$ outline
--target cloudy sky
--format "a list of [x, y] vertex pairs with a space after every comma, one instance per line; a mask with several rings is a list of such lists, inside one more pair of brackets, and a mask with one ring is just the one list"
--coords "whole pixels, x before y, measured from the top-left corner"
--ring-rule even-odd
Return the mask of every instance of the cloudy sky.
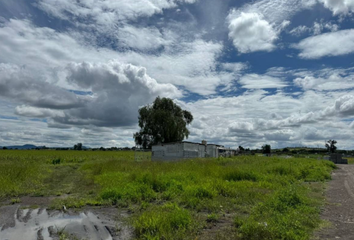
[[203, 139], [231, 147], [239, 146], [259, 148], [266, 143], [271, 144], [273, 148], [291, 146], [324, 146], [324, 141], [333, 138], [338, 141], [338, 148], [353, 149], [354, 117], [354, 0], [263, 0], [255, 1], [237, 0], [16, 0], [0, 0], [0, 146], [26, 143], [50, 146], [71, 146], [79, 141], [90, 147], [111, 146], [123, 147], [134, 145], [132, 134], [138, 130], [137, 121], [139, 107], [150, 103], [158, 96], [173, 98], [182, 107], [192, 112], [195, 119], [190, 127], [190, 141], [199, 141]]

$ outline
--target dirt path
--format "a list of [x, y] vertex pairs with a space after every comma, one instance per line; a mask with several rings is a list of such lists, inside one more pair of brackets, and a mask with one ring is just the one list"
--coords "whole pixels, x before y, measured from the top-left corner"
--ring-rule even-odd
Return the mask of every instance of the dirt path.
[[347, 239], [354, 240], [354, 165], [337, 165], [339, 169], [335, 170], [332, 176], [332, 180], [329, 184], [327, 192], [325, 194], [328, 202], [324, 208], [321, 215], [322, 219], [329, 221], [332, 225], [330, 227], [326, 228], [315, 234], [315, 239]]

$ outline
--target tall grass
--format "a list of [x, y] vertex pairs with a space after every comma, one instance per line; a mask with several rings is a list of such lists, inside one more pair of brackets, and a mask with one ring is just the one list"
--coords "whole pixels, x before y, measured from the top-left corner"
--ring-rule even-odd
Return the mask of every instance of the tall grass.
[[[15, 194], [28, 194], [31, 190], [26, 182], [31, 181], [41, 188], [42, 195], [48, 195], [58, 192], [69, 194], [69, 198], [62, 198], [53, 203], [59, 206], [76, 207], [105, 204], [128, 208], [132, 213], [130, 224], [134, 226], [137, 239], [194, 239], [202, 234], [202, 229], [211, 224], [218, 225], [218, 221], [226, 222], [236, 233], [238, 239], [308, 239], [312, 231], [319, 223], [318, 209], [322, 201], [314, 201], [310, 196], [313, 190], [308, 183], [326, 181], [330, 179], [330, 173], [335, 166], [332, 162], [300, 158], [286, 159], [250, 156], [214, 159], [196, 159], [177, 162], [134, 162], [134, 152], [96, 152], [56, 151], [2, 151], [0, 157], [0, 195], [11, 196]], [[214, 219], [210, 222], [210, 216], [222, 216]], [[231, 215], [233, 221], [226, 219], [226, 215]], [[10, 186], [11, 191], [7, 190], [6, 186]]]

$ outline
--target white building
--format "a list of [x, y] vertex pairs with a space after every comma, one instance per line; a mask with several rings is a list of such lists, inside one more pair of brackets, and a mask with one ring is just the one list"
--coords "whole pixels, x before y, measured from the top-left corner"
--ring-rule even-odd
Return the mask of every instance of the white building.
[[213, 144], [207, 144], [206, 140], [201, 143], [197, 143], [182, 141], [184, 142], [166, 143], [152, 146], [152, 161], [173, 161], [182, 159], [195, 158], [203, 158], [207, 157], [216, 158], [220, 156], [232, 156], [236, 154], [236, 151], [234, 150], [224, 148], [224, 146]]

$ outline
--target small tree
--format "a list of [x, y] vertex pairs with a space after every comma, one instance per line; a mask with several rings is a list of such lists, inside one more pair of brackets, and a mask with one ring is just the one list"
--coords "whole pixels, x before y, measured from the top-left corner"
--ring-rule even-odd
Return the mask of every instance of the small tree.
[[262, 148], [262, 153], [264, 154], [268, 154], [266, 155], [271, 154], [271, 146], [267, 144], [265, 145], [263, 145]]
[[239, 149], [239, 153], [242, 153], [246, 150], [241, 146], [239, 146], [238, 149]]
[[152, 105], [148, 105], [143, 107], [139, 110], [139, 123], [140, 131], [134, 134], [135, 143], [141, 146], [145, 149], [150, 148], [155, 144], [161, 143], [165, 143], [183, 141], [186, 136], [187, 139], [189, 135], [189, 131], [186, 126], [193, 121], [193, 117], [191, 113], [185, 110], [182, 110], [178, 105], [174, 103], [172, 99], [167, 98], [163, 98], [157, 97]]
[[328, 140], [325, 145], [327, 149], [327, 151], [331, 153], [335, 153], [335, 152], [337, 148], [337, 147], [334, 145], [338, 143], [337, 142], [336, 140]]
[[81, 151], [82, 149], [82, 143], [77, 143], [79, 144], [74, 145], [74, 150], [78, 150]]

